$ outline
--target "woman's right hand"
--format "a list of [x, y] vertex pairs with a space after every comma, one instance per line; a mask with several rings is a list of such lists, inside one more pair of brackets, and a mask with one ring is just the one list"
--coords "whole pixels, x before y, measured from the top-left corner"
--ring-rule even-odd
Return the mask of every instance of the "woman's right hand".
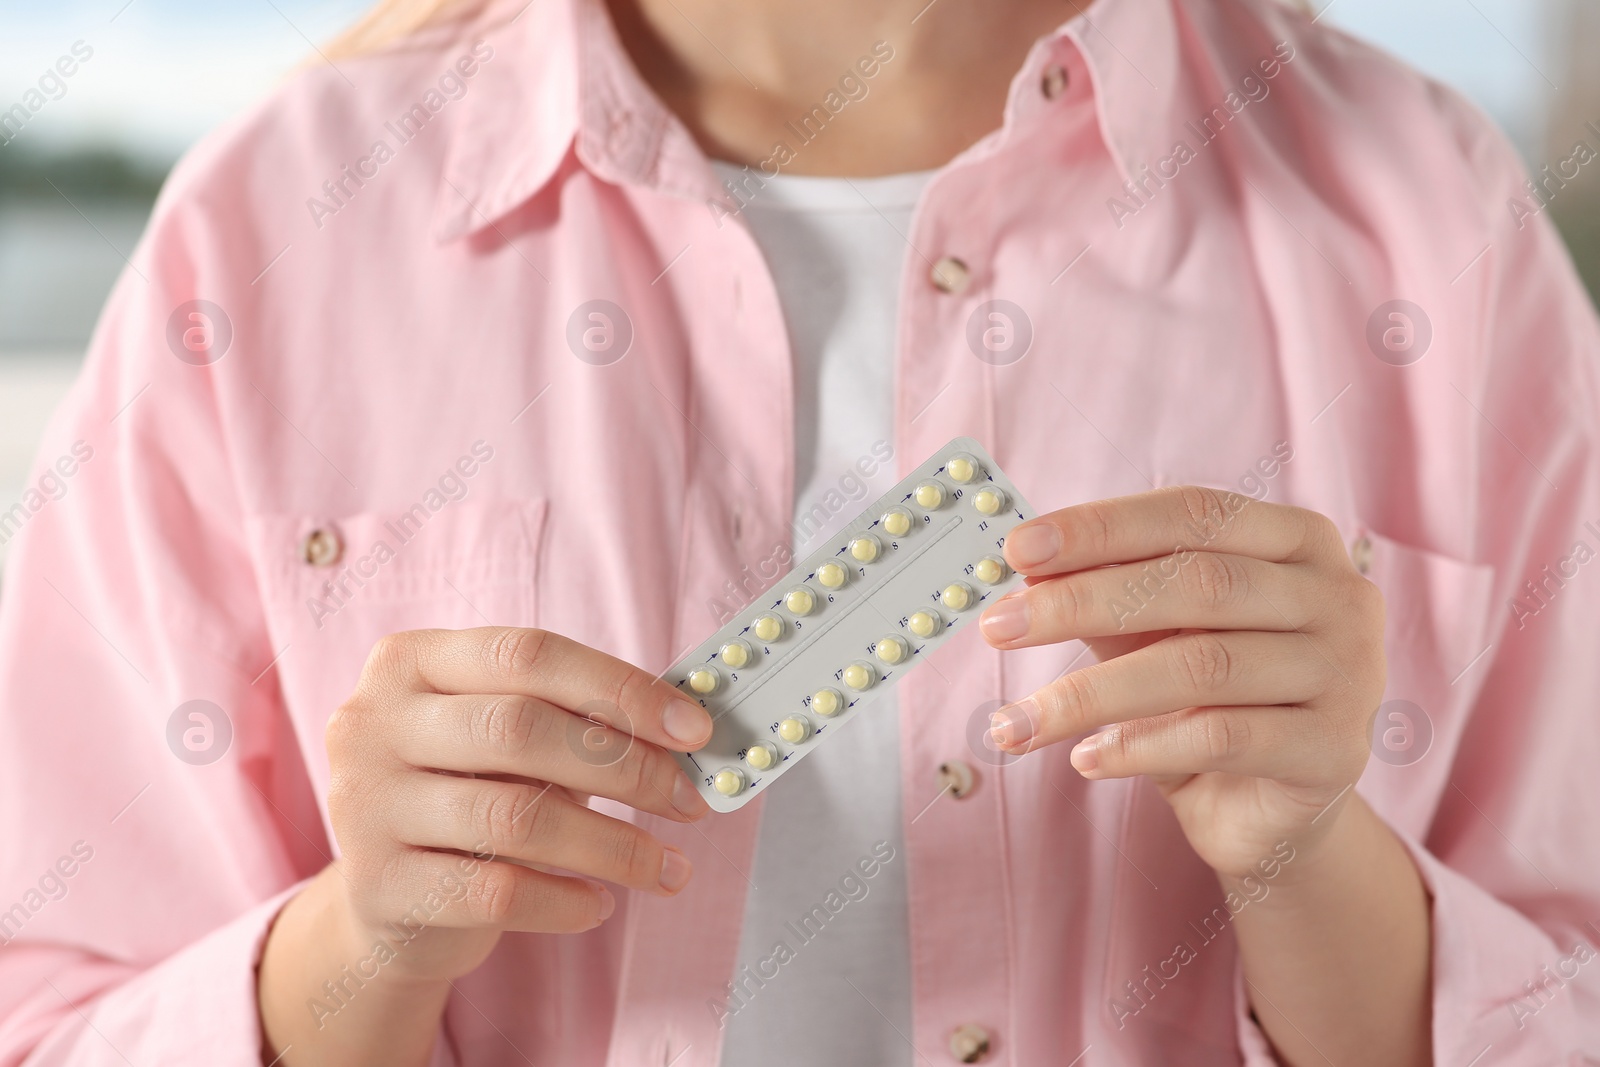
[[[692, 751], [710, 738], [712, 720], [699, 704], [648, 672], [553, 633], [534, 629], [482, 628], [462, 631], [416, 631], [387, 636], [372, 650], [355, 692], [331, 717], [325, 732], [330, 760], [329, 813], [342, 855], [283, 910], [264, 949], [259, 985], [270, 1046], [296, 1046], [284, 1063], [321, 1063], [313, 1051], [334, 1022], [307, 1011], [305, 998], [323, 996], [322, 981], [340, 981], [341, 968], [369, 956], [380, 939], [395, 949], [381, 968], [393, 997], [352, 996], [343, 1040], [374, 1027], [380, 1044], [394, 1041], [423, 1004], [442, 1005], [448, 981], [477, 968], [504, 931], [557, 933], [590, 930], [611, 915], [616, 901], [601, 881], [669, 897], [683, 888], [692, 873], [686, 857], [638, 827], [585, 806], [589, 794], [684, 823], [711, 810], [667, 750]], [[334, 1040], [342, 1055], [375, 1051], [369, 1041]], [[414, 1047], [390, 1048], [392, 1063], [412, 1059], [416, 1051]], [[411, 941], [396, 935], [426, 925]]]

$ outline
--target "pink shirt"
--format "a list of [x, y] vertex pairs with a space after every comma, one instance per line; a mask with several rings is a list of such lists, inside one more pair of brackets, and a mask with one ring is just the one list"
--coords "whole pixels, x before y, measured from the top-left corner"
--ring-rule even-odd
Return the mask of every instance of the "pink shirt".
[[[657, 670], [763, 583], [790, 531], [793, 464], [789, 354], [770, 276], [694, 142], [633, 73], [599, 7], [519, 0], [385, 54], [307, 70], [180, 165], [106, 311], [83, 376], [43, 446], [36, 491], [0, 519], [17, 535], [0, 625], [0, 1064], [255, 1064], [260, 1042], [252, 970], [266, 927], [288, 893], [330, 859], [323, 726], [380, 634], [423, 626], [540, 625]], [[1507, 207], [1526, 194], [1514, 155], [1475, 109], [1388, 58], [1265, 0], [1105, 0], [1037, 44], [1014, 81], [1003, 126], [934, 177], [909, 234], [896, 365], [895, 460], [903, 469], [957, 433], [979, 437], [1040, 509], [1187, 481], [1234, 487], [1329, 514], [1388, 601], [1389, 686], [1380, 749], [1358, 787], [1411, 846], [1434, 899], [1434, 1044], [1441, 1063], [1548, 1063], [1600, 1045], [1599, 852], [1588, 807], [1600, 754], [1597, 724], [1600, 506], [1596, 319], [1551, 228]], [[975, 742], [994, 702], [1022, 697], [1078, 659], [1077, 644], [1003, 654], [968, 639], [904, 682], [901, 744], [915, 1044], [923, 1063], [946, 1064], [955, 1027], [983, 1027], [998, 1064], [1271, 1063], [1239, 996], [1229, 906], [1147, 782], [1080, 780], [1061, 745], [1001, 767]], [[644, 820], [693, 859], [697, 877], [677, 900], [624, 895], [612, 920], [582, 937], [509, 936], [450, 1002], [437, 1062], [702, 1067], [716, 1062], [760, 803], [690, 828]], [[975, 789], [941, 798], [938, 765], [958, 759], [976, 771]], [[211, 301], [209, 339], [184, 302]]]

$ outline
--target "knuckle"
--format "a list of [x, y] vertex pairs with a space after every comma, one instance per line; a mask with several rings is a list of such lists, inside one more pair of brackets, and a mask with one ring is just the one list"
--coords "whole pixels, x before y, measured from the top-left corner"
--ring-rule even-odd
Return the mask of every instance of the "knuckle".
[[618, 681], [615, 689], [609, 697], [611, 705], [616, 709], [625, 722], [631, 719], [626, 709], [637, 704], [643, 704], [649, 692], [654, 686], [654, 677], [639, 668], [630, 666], [622, 674]]
[[657, 783], [662, 770], [650, 749], [635, 744], [629, 751], [622, 761], [622, 782], [634, 806], [639, 806], [655, 799], [661, 791]]
[[473, 793], [470, 803], [468, 823], [495, 852], [515, 854], [526, 844], [540, 836], [546, 829], [548, 807], [536, 802], [530, 790], [490, 782]]
[[1173, 649], [1175, 660], [1174, 666], [1178, 679], [1191, 693], [1204, 694], [1216, 692], [1227, 686], [1236, 668], [1225, 642], [1215, 634], [1201, 633], [1186, 636], [1174, 642]]
[[1048, 610], [1059, 624], [1071, 632], [1078, 632], [1090, 617], [1092, 609], [1092, 595], [1082, 582], [1075, 581], [1071, 575], [1046, 582], [1039, 590], [1025, 590], [1022, 596], [1032, 598], [1043, 597], [1048, 605]]
[[409, 631], [382, 635], [371, 647], [363, 672], [365, 676], [394, 677], [410, 670], [415, 663], [416, 639]]
[[1209, 530], [1210, 523], [1219, 526], [1227, 513], [1224, 492], [1207, 486], [1191, 485], [1176, 486], [1175, 492], [1190, 523], [1203, 530]]
[[1054, 725], [1064, 734], [1076, 733], [1094, 722], [1099, 699], [1090, 668], [1071, 673], [1060, 679], [1047, 690], [1048, 699], [1042, 703], [1041, 711], [1048, 722], [1034, 725], [1041, 731], [1054, 719]]
[[1376, 584], [1365, 579], [1357, 577], [1358, 588], [1353, 589], [1350, 598], [1356, 607], [1359, 620], [1370, 631], [1375, 633], [1380, 640], [1386, 627], [1387, 605], [1386, 600], [1381, 590]]
[[1115, 536], [1115, 523], [1109, 504], [1101, 501], [1091, 501], [1081, 505], [1082, 529], [1073, 532], [1085, 537], [1093, 554], [1103, 558], [1111, 552]]
[[490, 668], [501, 676], [524, 677], [532, 675], [539, 664], [548, 633], [538, 629], [507, 627], [498, 630], [490, 637], [485, 652]]
[[1191, 559], [1186, 578], [1186, 590], [1195, 603], [1210, 610], [1231, 606], [1237, 602], [1248, 584], [1240, 562], [1225, 556], [1212, 553], [1198, 553]]
[[1111, 767], [1127, 767], [1135, 762], [1143, 745], [1149, 728], [1142, 720], [1136, 720], [1119, 725], [1105, 733], [1098, 745], [1102, 762]]
[[1337, 526], [1331, 519], [1319, 512], [1292, 506], [1289, 510], [1296, 516], [1300, 531], [1300, 550], [1297, 555], [1306, 556], [1327, 554], [1347, 558], [1343, 537]]
[[363, 828], [372, 825], [373, 812], [384, 810], [385, 805], [374, 803], [378, 792], [369, 774], [342, 763], [335, 763], [331, 768], [326, 802], [329, 815], [329, 820], [342, 847], [348, 848]]
[[1237, 715], [1219, 712], [1209, 712], [1196, 716], [1194, 720], [1200, 752], [1213, 763], [1222, 763], [1246, 750], [1248, 746], [1250, 729], [1247, 720]]
[[475, 876], [467, 882], [463, 902], [470, 914], [487, 926], [497, 928], [507, 926], [516, 913], [518, 901], [518, 879], [516, 870], [508, 865], [496, 863], [482, 864]]
[[474, 708], [469, 726], [474, 741], [486, 749], [512, 757], [520, 757], [536, 744], [541, 732], [539, 708], [531, 699], [513, 696], [501, 696], [482, 703]]
[[620, 883], [642, 888], [653, 886], [658, 882], [662, 860], [661, 847], [643, 832], [629, 825], [623, 824], [613, 830], [606, 845], [607, 858]]
[[363, 702], [357, 694], [341, 703], [330, 715], [325, 725], [324, 740], [331, 763], [337, 764], [349, 753], [358, 731], [358, 722], [363, 716]]

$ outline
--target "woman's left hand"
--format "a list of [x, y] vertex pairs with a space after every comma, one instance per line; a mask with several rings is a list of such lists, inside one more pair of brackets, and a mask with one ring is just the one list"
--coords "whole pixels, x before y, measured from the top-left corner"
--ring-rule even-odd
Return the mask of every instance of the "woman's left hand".
[[1020, 525], [1006, 538], [1005, 558], [1029, 582], [985, 611], [980, 627], [992, 646], [1009, 649], [1082, 639], [1101, 662], [1070, 672], [993, 716], [992, 736], [1007, 752], [1021, 752], [1091, 733], [1070, 752], [1073, 766], [1089, 779], [1148, 775], [1168, 799], [1195, 851], [1225, 879], [1242, 878], [1290, 838], [1299, 854], [1315, 847], [1335, 821], [1369, 754], [1369, 731], [1385, 686], [1384, 605], [1378, 589], [1357, 572], [1332, 521], [1314, 512], [1202, 487], [1182, 486], [1062, 509]]

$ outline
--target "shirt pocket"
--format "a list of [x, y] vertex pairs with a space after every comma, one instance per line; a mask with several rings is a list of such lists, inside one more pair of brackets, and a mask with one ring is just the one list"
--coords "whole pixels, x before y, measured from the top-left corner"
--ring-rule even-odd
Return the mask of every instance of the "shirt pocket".
[[537, 594], [540, 551], [546, 527], [546, 500], [468, 499], [445, 502], [434, 512], [419, 504], [408, 511], [354, 513], [341, 516], [269, 513], [246, 520], [275, 654], [272, 667], [304, 747], [315, 753], [313, 779], [324, 762], [320, 736], [329, 713], [352, 693], [371, 647], [387, 634], [418, 629], [538, 625]]
[[1450, 767], [1492, 659], [1491, 635], [1495, 567], [1459, 559], [1383, 535], [1359, 520], [1348, 542], [1355, 565], [1383, 592], [1386, 612], [1385, 643], [1388, 673], [1383, 702], [1376, 711], [1371, 740], [1372, 756], [1361, 781], [1361, 792], [1394, 823], [1417, 838], [1424, 836], [1438, 799], [1448, 784]]

